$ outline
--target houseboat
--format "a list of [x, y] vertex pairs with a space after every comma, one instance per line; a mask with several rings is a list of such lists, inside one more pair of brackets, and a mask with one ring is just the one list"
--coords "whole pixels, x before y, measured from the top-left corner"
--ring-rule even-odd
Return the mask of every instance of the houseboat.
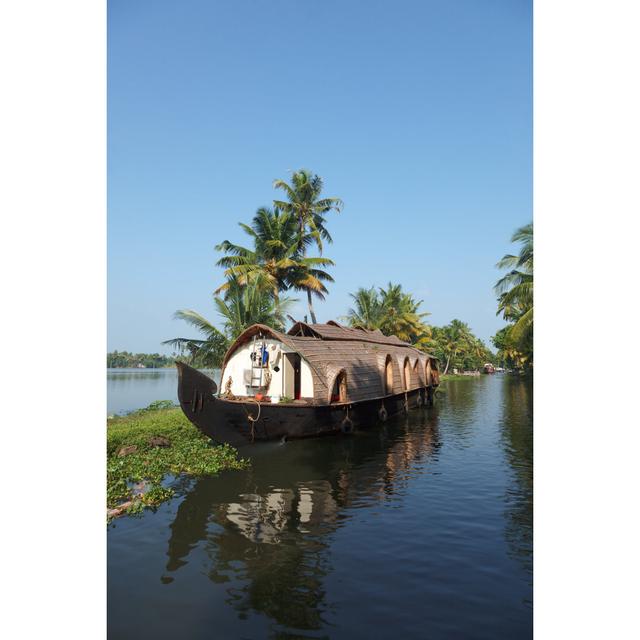
[[308, 437], [347, 432], [372, 426], [394, 414], [433, 403], [434, 392], [439, 384], [438, 360], [394, 336], [386, 336], [378, 330], [345, 327], [332, 320], [325, 324], [309, 324], [297, 321], [286, 334], [260, 324], [252, 325], [239, 336], [227, 352], [222, 363], [219, 389], [212, 378], [183, 363], [178, 363], [178, 396], [182, 410], [192, 423], [214, 440], [239, 445], [249, 442]]

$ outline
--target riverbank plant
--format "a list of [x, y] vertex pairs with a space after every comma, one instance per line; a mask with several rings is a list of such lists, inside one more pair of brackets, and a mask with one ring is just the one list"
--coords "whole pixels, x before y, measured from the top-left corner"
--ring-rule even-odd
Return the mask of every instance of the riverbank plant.
[[107, 505], [109, 518], [125, 513], [136, 513], [148, 506], [155, 506], [172, 497], [175, 492], [163, 482], [170, 476], [185, 474], [193, 476], [214, 475], [224, 470], [247, 468], [247, 462], [239, 458], [236, 450], [229, 445], [215, 446], [189, 422], [180, 409], [165, 401], [159, 401], [142, 410], [123, 416], [116, 416], [107, 420]]

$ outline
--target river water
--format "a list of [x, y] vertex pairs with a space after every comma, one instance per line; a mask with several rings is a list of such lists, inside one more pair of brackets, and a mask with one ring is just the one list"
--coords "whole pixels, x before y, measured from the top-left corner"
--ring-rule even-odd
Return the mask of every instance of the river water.
[[198, 639], [271, 638], [515, 639], [532, 637], [532, 381], [504, 374], [447, 382], [433, 409], [418, 409], [365, 432], [347, 436], [263, 445], [253, 449], [251, 469], [210, 478], [180, 481], [181, 496], [142, 516], [119, 518], [108, 530], [108, 621], [110, 638]]
[[[125, 368], [108, 368], [107, 373], [107, 411], [108, 415], [127, 413], [133, 410], [146, 407], [152, 402], [159, 400], [171, 400], [177, 404], [177, 369], [173, 368], [151, 369]], [[207, 370], [206, 373], [218, 381], [218, 370]]]

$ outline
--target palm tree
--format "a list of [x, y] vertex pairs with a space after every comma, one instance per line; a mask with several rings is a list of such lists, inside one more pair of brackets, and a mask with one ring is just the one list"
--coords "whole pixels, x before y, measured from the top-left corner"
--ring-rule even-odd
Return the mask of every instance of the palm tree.
[[493, 355], [482, 341], [471, 334], [466, 350], [465, 348], [465, 368], [479, 369], [484, 364], [493, 360]]
[[406, 342], [426, 344], [431, 335], [431, 329], [421, 320], [430, 314], [426, 312], [419, 313], [419, 308], [423, 301], [415, 301], [412, 295], [402, 291], [402, 286], [389, 283], [387, 289], [380, 289], [381, 302], [383, 310], [380, 328], [382, 332], [388, 335], [395, 335]]
[[[274, 206], [294, 216], [297, 222], [299, 243], [299, 252], [301, 257], [305, 257], [307, 249], [304, 239], [310, 236], [321, 254], [323, 249], [323, 239], [331, 244], [332, 238], [325, 226], [326, 220], [325, 215], [332, 210], [339, 213], [342, 209], [344, 203], [338, 198], [320, 198], [324, 183], [321, 177], [305, 169], [292, 173], [291, 185], [283, 180], [276, 179], [273, 184], [274, 188], [282, 190], [286, 193], [287, 200], [274, 200]], [[300, 287], [306, 290], [310, 315], [313, 323], [317, 322], [313, 307], [312, 299], [313, 295], [322, 299], [324, 292], [304, 285]]]
[[316, 321], [311, 298], [313, 296], [323, 301], [328, 291], [324, 283], [327, 282], [334, 282], [333, 277], [325, 271], [317, 267], [326, 266], [333, 266], [334, 263], [330, 260], [322, 257], [303, 257], [297, 257], [297, 264], [292, 267], [288, 275], [289, 287], [297, 291], [305, 291], [307, 294], [309, 307], [313, 323], [317, 322]]
[[320, 267], [334, 266], [329, 258], [309, 258], [300, 254], [300, 246], [305, 247], [312, 243], [311, 235], [307, 234], [301, 238], [298, 234], [296, 217], [289, 213], [283, 213], [277, 208], [273, 211], [264, 207], [257, 210], [250, 226], [240, 222], [241, 228], [253, 239], [254, 248], [250, 249], [225, 240], [214, 248], [227, 253], [215, 264], [226, 268], [225, 274], [227, 281], [216, 290], [217, 294], [228, 289], [234, 277], [240, 285], [253, 284], [272, 293], [277, 308], [279, 304], [279, 293], [290, 288], [311, 290], [321, 298], [327, 290], [323, 283], [334, 279]]
[[423, 322], [422, 318], [428, 316], [427, 312], [419, 313], [419, 307], [423, 301], [415, 301], [411, 295], [402, 291], [402, 286], [389, 283], [387, 289], [381, 288], [377, 290], [373, 287], [369, 289], [360, 288], [355, 294], [350, 294], [355, 302], [355, 309], [350, 307], [346, 320], [350, 326], [373, 330], [378, 329], [386, 335], [396, 335], [401, 339], [422, 348], [428, 346], [431, 336], [431, 328]]
[[496, 356], [498, 360], [503, 366], [521, 368], [525, 367], [529, 361], [529, 354], [522, 352], [522, 347], [514, 342], [511, 336], [510, 331], [513, 325], [508, 325], [500, 330], [492, 337], [492, 341], [497, 350]]
[[494, 289], [498, 295], [498, 309], [497, 314], [502, 314], [506, 320], [514, 323], [510, 329], [511, 342], [520, 343], [525, 350], [528, 343], [532, 343], [533, 327], [533, 224], [531, 223], [516, 230], [511, 239], [512, 242], [518, 242], [522, 245], [518, 255], [506, 255], [495, 265], [501, 269], [509, 269], [508, 273], [497, 282]]
[[447, 373], [450, 365], [469, 345], [473, 337], [469, 326], [465, 323], [455, 318], [451, 323], [437, 330], [436, 335], [438, 350], [446, 361], [443, 376]]
[[349, 294], [355, 302], [355, 308], [350, 308], [345, 319], [348, 324], [352, 327], [361, 328], [369, 330], [379, 329], [382, 323], [383, 317], [383, 308], [378, 293], [374, 286], [368, 289], [360, 288], [353, 294]]
[[235, 340], [246, 328], [254, 324], [265, 324], [277, 330], [284, 330], [286, 315], [296, 300], [288, 298], [280, 298], [277, 306], [273, 295], [258, 284], [242, 284], [236, 279], [232, 278], [223, 298], [215, 297], [214, 302], [220, 315], [223, 320], [225, 333], [231, 340]]

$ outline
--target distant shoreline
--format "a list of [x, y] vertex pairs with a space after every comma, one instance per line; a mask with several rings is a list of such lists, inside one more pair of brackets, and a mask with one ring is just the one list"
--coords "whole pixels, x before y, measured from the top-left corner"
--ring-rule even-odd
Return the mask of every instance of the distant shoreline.
[[169, 369], [176, 369], [175, 363], [166, 365], [158, 366], [133, 366], [129, 365], [115, 366], [107, 366], [107, 369], [121, 369], [146, 370]]
[[126, 351], [119, 351], [115, 350], [111, 352], [108, 352], [106, 358], [107, 368], [154, 368], [152, 369], [174, 367], [175, 365], [175, 356], [170, 356], [158, 353], [134, 353]]

